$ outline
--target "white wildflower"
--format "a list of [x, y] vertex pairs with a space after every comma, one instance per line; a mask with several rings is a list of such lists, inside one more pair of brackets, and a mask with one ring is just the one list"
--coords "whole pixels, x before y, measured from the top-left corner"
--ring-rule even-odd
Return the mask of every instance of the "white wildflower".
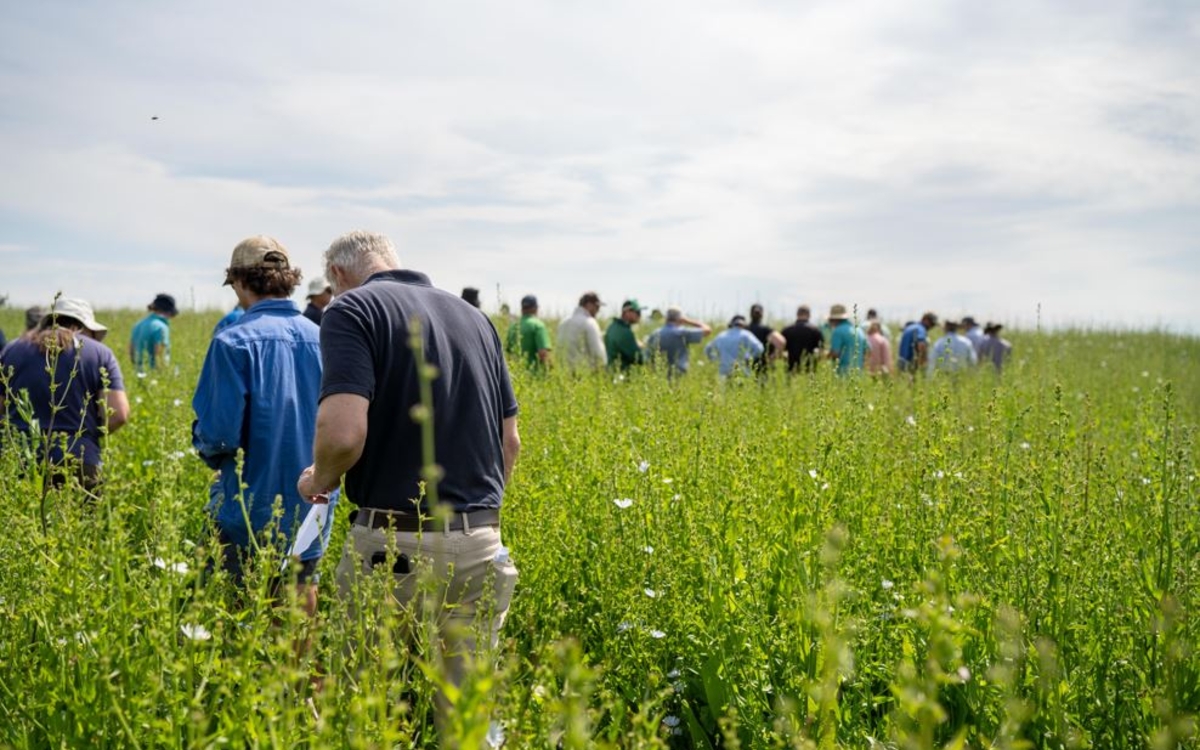
[[646, 554], [653, 554], [655, 550], [653, 546], [647, 545], [641, 550]]
[[815, 480], [817, 478], [818, 474], [817, 470], [815, 469], [811, 469], [807, 472], [811, 478]]
[[643, 460], [637, 466], [638, 471], [641, 473], [646, 473], [650, 466], [650, 462]]
[[174, 407], [178, 407], [182, 405], [183, 405], [183, 401], [177, 398], [172, 401]]
[[679, 726], [681, 720], [677, 717], [673, 715], [669, 715], [664, 718], [662, 723], [669, 728], [673, 728]]
[[652, 599], [657, 598], [658, 594], [654, 589], [648, 587], [644, 589], [644, 593], [647, 597]]
[[661, 639], [665, 637], [665, 632], [657, 629], [653, 629], [648, 632], [650, 636], [655, 639]]
[[186, 575], [189, 571], [189, 567], [186, 562], [169, 563], [162, 558], [155, 558], [152, 563], [157, 567], [164, 570], [168, 570], [181, 575]]
[[613, 500], [613, 502], [618, 508], [623, 509], [629, 508], [633, 504], [633, 500], [630, 498], [618, 498]]
[[971, 677], [971, 672], [965, 665], [958, 667], [957, 674], [960, 680], [964, 683], [970, 681]]
[[206, 641], [211, 639], [211, 633], [203, 626], [199, 624], [188, 624], [184, 623], [180, 628], [184, 636], [192, 640], [199, 641]]
[[673, 669], [667, 673], [666, 678], [673, 680], [677, 679], [682, 675], [678, 669]]
[[910, 415], [906, 417], [906, 423], [912, 426], [916, 426], [916, 421], [914, 416]]
[[674, 479], [672, 478], [665, 478], [662, 480], [663, 484], [667, 484], [668, 485], [673, 483]]
[[632, 624], [627, 621], [621, 621], [617, 626], [617, 633], [623, 633], [627, 631], [632, 628]]
[[888, 579], [883, 579], [881, 582], [881, 587], [885, 590], [891, 590], [894, 586], [894, 582]]
[[152, 460], [145, 460], [141, 463], [143, 467], [149, 467], [154, 465], [154, 461]]
[[506, 737], [503, 725], [497, 721], [491, 721], [486, 735], [485, 740], [489, 748], [496, 750], [504, 746]]
[[1024, 442], [1024, 441], [1018, 445], [1023, 450], [1030, 450], [1032, 445], [1028, 442]]

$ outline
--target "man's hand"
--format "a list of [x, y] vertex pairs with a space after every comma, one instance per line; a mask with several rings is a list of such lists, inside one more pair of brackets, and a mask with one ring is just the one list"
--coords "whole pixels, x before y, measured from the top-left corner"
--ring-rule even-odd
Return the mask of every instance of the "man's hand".
[[303, 470], [297, 482], [297, 491], [305, 501], [314, 504], [327, 504], [329, 501], [329, 494], [333, 489], [323, 489], [316, 486], [314, 479], [314, 466], [310, 466]]

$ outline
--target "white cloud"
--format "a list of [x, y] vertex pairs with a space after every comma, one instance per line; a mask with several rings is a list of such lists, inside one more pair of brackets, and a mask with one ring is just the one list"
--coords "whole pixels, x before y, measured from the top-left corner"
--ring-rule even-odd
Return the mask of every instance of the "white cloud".
[[[0, 32], [0, 92], [11, 105], [0, 119], [1, 252], [74, 257], [122, 266], [121, 283], [78, 279], [97, 303], [138, 305], [164, 278], [159, 264], [167, 256], [204, 304], [228, 303], [215, 280], [236, 240], [260, 231], [281, 237], [311, 274], [328, 239], [352, 227], [392, 233], [405, 260], [447, 288], [480, 285], [486, 301], [536, 291], [547, 308], [566, 310], [587, 286], [615, 300], [631, 295], [720, 314], [760, 297], [782, 316], [799, 303], [860, 302], [902, 319], [930, 307], [1029, 320], [1040, 302], [1062, 320], [1153, 322], [1145, 310], [1200, 331], [1200, 308], [1186, 289], [1200, 283], [1195, 243], [1200, 195], [1200, 98], [1193, 73], [1200, 60], [1200, 12], [1120, 1], [1079, 9], [1036, 2], [990, 5], [944, 0], [938, 2], [688, 3], [372, 5], [297, 13], [291, 5], [145, 6], [119, 3], [60, 11], [25, 5]], [[45, 262], [22, 264], [14, 282], [29, 290], [52, 282]]]

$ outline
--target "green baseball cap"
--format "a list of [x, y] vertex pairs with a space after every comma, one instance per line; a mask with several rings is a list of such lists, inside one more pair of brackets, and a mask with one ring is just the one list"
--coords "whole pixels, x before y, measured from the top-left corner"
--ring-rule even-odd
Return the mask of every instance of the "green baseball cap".
[[624, 301], [622, 305], [622, 311], [629, 310], [636, 312], [640, 314], [642, 309], [636, 298], [631, 298]]

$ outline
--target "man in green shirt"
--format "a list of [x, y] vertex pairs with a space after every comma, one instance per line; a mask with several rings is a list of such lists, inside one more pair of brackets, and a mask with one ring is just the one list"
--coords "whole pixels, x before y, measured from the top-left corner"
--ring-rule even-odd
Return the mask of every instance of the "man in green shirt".
[[506, 350], [511, 354], [520, 353], [528, 366], [537, 369], [546, 369], [550, 366], [551, 344], [547, 328], [538, 317], [538, 301], [535, 295], [526, 295], [521, 302], [521, 317], [519, 322], [509, 328], [506, 341]]
[[621, 313], [609, 326], [605, 333], [605, 343], [609, 367], [618, 367], [623, 371], [628, 370], [633, 364], [642, 364], [644, 360], [642, 347], [631, 327], [641, 320], [641, 307], [636, 299], [629, 299], [622, 304]]

